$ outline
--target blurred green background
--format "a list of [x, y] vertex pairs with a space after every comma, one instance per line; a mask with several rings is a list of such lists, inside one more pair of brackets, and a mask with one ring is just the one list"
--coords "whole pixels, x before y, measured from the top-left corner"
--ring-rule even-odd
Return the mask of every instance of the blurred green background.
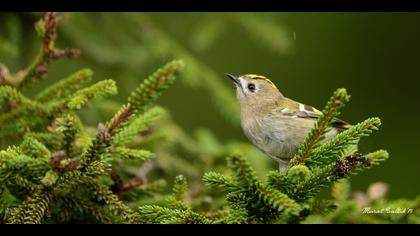
[[[79, 69], [87, 67], [95, 71], [95, 80], [110, 78], [117, 80], [120, 94], [112, 99], [123, 102], [131, 91], [149, 74], [173, 58], [183, 59], [186, 64], [185, 72], [178, 82], [165, 93], [158, 103], [170, 110], [173, 119], [186, 130], [191, 132], [201, 127], [210, 128], [221, 141], [236, 140], [247, 141], [239, 125], [238, 105], [234, 99], [234, 91], [231, 83], [223, 73], [242, 74], [250, 73], [267, 75], [286, 96], [321, 109], [337, 87], [345, 87], [352, 96], [350, 104], [344, 109], [341, 118], [351, 123], [355, 123], [376, 115], [382, 119], [383, 124], [379, 131], [361, 142], [360, 151], [367, 152], [383, 148], [390, 152], [390, 159], [383, 164], [353, 178], [353, 190], [364, 190], [371, 182], [382, 181], [390, 184], [389, 198], [414, 197], [420, 192], [420, 149], [416, 146], [419, 141], [420, 125], [418, 125], [420, 100], [418, 93], [420, 82], [419, 58], [420, 50], [420, 13], [62, 13], [58, 36], [58, 46], [62, 48], [81, 48], [82, 54], [78, 60], [62, 60], [52, 64], [48, 79], [32, 87], [33, 93]], [[39, 47], [39, 40], [33, 27], [33, 22], [41, 17], [43, 13], [0, 13], [0, 63], [5, 64], [14, 72], [28, 64], [36, 54]], [[86, 111], [83, 117], [91, 125], [110, 118], [93, 111]], [[268, 162], [272, 169], [278, 168], [266, 157], [260, 162]]]

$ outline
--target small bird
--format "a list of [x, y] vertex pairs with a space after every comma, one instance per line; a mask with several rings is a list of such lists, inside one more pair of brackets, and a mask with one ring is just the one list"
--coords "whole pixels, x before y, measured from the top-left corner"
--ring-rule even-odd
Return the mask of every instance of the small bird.
[[[291, 159], [308, 134], [314, 126], [322, 112], [313, 107], [293, 100], [286, 97], [280, 92], [272, 81], [264, 76], [252, 74], [243, 75], [238, 77], [230, 74], [226, 74], [234, 83], [236, 87], [236, 95], [240, 105], [240, 111], [241, 125], [244, 132], [247, 137], [254, 145], [271, 158], [279, 163], [279, 172], [286, 172]], [[325, 141], [330, 139], [339, 133], [351, 127], [347, 122], [338, 119], [334, 119], [331, 130], [325, 134]]]

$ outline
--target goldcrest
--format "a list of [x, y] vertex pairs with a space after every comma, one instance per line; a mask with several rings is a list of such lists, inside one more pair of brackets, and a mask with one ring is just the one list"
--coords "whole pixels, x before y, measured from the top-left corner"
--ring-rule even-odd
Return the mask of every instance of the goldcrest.
[[[308, 134], [314, 126], [317, 120], [322, 113], [313, 107], [293, 100], [286, 97], [279, 91], [273, 82], [264, 76], [251, 74], [240, 76], [235, 76], [230, 74], [226, 74], [234, 83], [236, 90], [236, 96], [240, 105], [240, 112], [241, 124], [243, 131], [249, 140], [259, 149], [271, 158], [279, 163], [279, 171], [283, 172], [287, 171], [291, 159]], [[338, 119], [334, 119], [332, 129], [325, 134], [325, 141], [330, 139], [339, 133], [351, 127], [347, 122]]]

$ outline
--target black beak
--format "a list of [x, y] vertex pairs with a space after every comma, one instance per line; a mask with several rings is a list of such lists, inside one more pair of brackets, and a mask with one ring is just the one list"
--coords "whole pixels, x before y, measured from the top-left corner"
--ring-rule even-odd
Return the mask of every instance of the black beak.
[[240, 85], [240, 81], [239, 81], [238, 77], [235, 76], [227, 73], [224, 74], [231, 79], [236, 85]]

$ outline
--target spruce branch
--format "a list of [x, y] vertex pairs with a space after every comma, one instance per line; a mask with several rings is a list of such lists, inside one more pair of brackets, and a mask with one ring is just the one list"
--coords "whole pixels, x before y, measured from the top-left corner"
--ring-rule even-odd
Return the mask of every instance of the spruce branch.
[[140, 218], [141, 222], [146, 223], [155, 224], [159, 223], [165, 219], [172, 216], [172, 217], [176, 214], [174, 210], [169, 208], [164, 207], [155, 205], [145, 205], [138, 208], [138, 212], [141, 213]]
[[102, 123], [99, 123], [97, 128], [97, 132], [96, 137], [86, 151], [82, 154], [81, 161], [81, 166], [86, 167], [91, 163], [96, 160], [103, 158], [103, 154], [109, 153], [109, 150], [111, 146], [110, 140], [111, 142], [111, 137], [106, 128]]
[[297, 201], [300, 202], [307, 200], [313, 197], [323, 189], [329, 186], [336, 181], [370, 168], [375, 165], [377, 165], [388, 158], [388, 153], [383, 150], [379, 150], [365, 155], [359, 154], [354, 154], [336, 159], [335, 162], [314, 167], [312, 170], [312, 174], [305, 180], [300, 182], [296, 185], [283, 186], [282, 191]]
[[63, 144], [64, 136], [62, 133], [58, 132], [28, 132], [24, 134], [24, 138], [33, 138], [41, 142], [46, 147], [50, 150], [57, 150], [61, 148]]
[[103, 80], [91, 86], [78, 91], [74, 94], [68, 102], [67, 105], [71, 110], [79, 109], [87, 103], [92, 98], [105, 96], [114, 95], [117, 93], [117, 88], [114, 80]]
[[113, 135], [121, 128], [126, 124], [126, 121], [136, 114], [140, 114], [144, 112], [151, 104], [155, 102], [162, 92], [175, 80], [175, 76], [179, 73], [183, 66], [183, 62], [180, 60], [174, 60], [158, 70], [144, 81], [130, 96], [128, 99], [128, 104], [122, 107], [107, 124], [107, 127], [110, 134]]
[[185, 210], [181, 210], [173, 209], [165, 207], [152, 205], [140, 206], [138, 211], [144, 213], [141, 214], [142, 222], [156, 224], [156, 223], [169, 224], [210, 224], [214, 222], [199, 214], [194, 212], [189, 209]]
[[4, 86], [0, 86], [0, 102], [3, 103], [4, 101], [13, 102], [13, 104], [10, 104], [11, 111], [15, 110], [20, 106], [27, 106], [34, 105], [34, 102], [30, 99], [26, 97], [20, 92], [13, 87], [9, 86], [10, 85], [6, 85]]
[[0, 84], [7, 84], [16, 87], [20, 88], [33, 81], [38, 80], [45, 76], [48, 72], [48, 66], [52, 61], [62, 57], [74, 58], [79, 56], [80, 51], [76, 49], [66, 50], [62, 50], [55, 48], [55, 43], [57, 36], [57, 27], [59, 20], [58, 14], [55, 12], [49, 12], [45, 14], [44, 18], [39, 20], [35, 25], [35, 28], [41, 37], [43, 41], [39, 51], [36, 57], [32, 63], [26, 68], [22, 70], [13, 76], [8, 75], [7, 71], [3, 65], [2, 73], [3, 75], [0, 80]]
[[172, 189], [174, 196], [178, 199], [183, 199], [185, 194], [189, 191], [188, 190], [189, 187], [187, 179], [182, 175], [177, 175], [174, 182], [173, 191]]
[[277, 171], [270, 171], [267, 176], [267, 184], [272, 187], [282, 192], [286, 192], [285, 191], [289, 185], [290, 184], [291, 184], [286, 175], [281, 173]]
[[44, 216], [49, 206], [51, 198], [50, 193], [47, 191], [39, 190], [19, 207], [14, 209], [13, 210], [8, 222], [14, 224], [39, 224]]
[[[150, 125], [162, 116], [166, 112], [162, 107], [155, 106], [150, 109], [146, 111], [143, 115], [137, 117], [128, 125], [120, 129], [120, 131], [113, 136], [112, 143], [116, 146], [122, 146], [127, 144], [133, 141], [133, 139], [137, 134], [147, 130]], [[125, 110], [124, 108], [121, 110]]]
[[22, 154], [20, 148], [8, 148], [8, 149], [0, 151], [0, 182], [6, 181], [14, 177], [14, 174], [20, 173], [22, 177], [30, 177], [32, 178], [41, 176], [45, 173], [48, 168], [48, 163], [46, 159], [40, 158], [33, 158], [26, 155]]
[[[143, 113], [153, 102], [155, 102], [162, 92], [164, 90], [175, 80], [175, 75], [179, 73], [180, 70], [183, 66], [183, 62], [179, 60], [176, 60], [171, 62], [159, 69], [142, 83], [130, 96], [128, 100], [128, 104], [123, 106], [106, 125], [99, 124], [96, 138], [89, 147], [87, 151], [82, 156], [82, 165], [87, 165], [96, 158], [101, 158], [111, 146], [111, 140], [113, 135], [115, 135], [117, 130], [119, 131], [121, 127], [127, 124], [126, 121], [134, 115], [139, 113]], [[84, 100], [85, 93], [80, 93], [80, 99], [73, 99], [77, 105], [79, 102]], [[97, 89], [87, 89], [87, 94], [95, 95], [92, 93]]]
[[[232, 170], [234, 177], [233, 179], [223, 177], [219, 174], [211, 173], [205, 175], [205, 182], [211, 186], [216, 185], [220, 187], [225, 187], [225, 190], [230, 189], [230, 195], [234, 194], [236, 196], [230, 196], [236, 199], [239, 197], [248, 210], [248, 215], [249, 219], [258, 218], [260, 214], [265, 215], [267, 221], [270, 219], [274, 219], [278, 217], [280, 213], [286, 216], [297, 216], [302, 208], [301, 206], [288, 196], [267, 184], [265, 184], [258, 180], [254, 171], [247, 160], [241, 156], [232, 156], [227, 158], [229, 166]], [[265, 214], [264, 211], [273, 212]], [[249, 212], [251, 211], [256, 211], [253, 213]], [[226, 188], [227, 185], [231, 188]]]
[[[78, 217], [82, 218], [87, 215], [92, 216], [97, 220], [97, 223], [103, 223], [107, 224], [116, 223], [114, 215], [110, 213], [109, 206], [105, 205], [99, 205], [87, 200], [87, 199], [76, 194], [68, 194], [63, 196], [57, 197], [55, 200], [62, 203], [62, 209], [65, 211], [61, 211], [58, 217], [60, 217], [63, 223], [71, 222], [71, 217]], [[80, 214], [81, 216], [76, 215]]]
[[[350, 128], [340, 133], [328, 142], [327, 142], [312, 150], [311, 157], [318, 157], [315, 161], [320, 164], [325, 163], [330, 163], [334, 161], [339, 157], [344, 154], [349, 147], [357, 144], [358, 140], [362, 137], [368, 136], [382, 124], [379, 118], [370, 118], [357, 124]], [[308, 163], [312, 162], [313, 158], [308, 158]]]
[[147, 160], [151, 158], [153, 158], [153, 154], [150, 151], [146, 150], [133, 149], [127, 148], [118, 147], [114, 149], [115, 154], [119, 155], [122, 159], [130, 159], [143, 160]]
[[89, 186], [92, 190], [94, 194], [98, 199], [99, 201], [103, 201], [105, 203], [113, 206], [116, 212], [117, 213], [123, 218], [126, 223], [139, 223], [140, 215], [134, 211], [125, 204], [118, 199], [117, 195], [113, 194], [109, 189], [108, 187], [98, 183], [96, 184], [92, 184]]
[[[175, 79], [174, 75], [177, 74], [183, 65], [182, 61], [177, 60], [167, 64], [167, 65], [157, 71], [147, 79], [133, 92], [129, 98], [129, 103], [123, 106], [121, 110], [117, 112], [107, 125], [99, 124], [96, 138], [89, 147], [87, 151], [82, 156], [82, 165], [86, 166], [92, 161], [98, 158], [102, 158], [102, 155], [106, 153], [111, 146], [111, 138], [115, 133], [117, 128], [119, 129], [123, 123], [124, 123], [134, 114], [143, 112], [160, 96], [161, 92], [167, 88]], [[83, 90], [88, 91], [87, 94], [92, 94], [96, 89]], [[81, 99], [72, 100], [79, 104], [80, 100], [85, 101], [81, 95]], [[84, 93], [79, 93], [85, 96]], [[132, 153], [133, 154], [141, 154], [139, 153]]]
[[29, 136], [25, 137], [20, 147], [22, 153], [33, 158], [37, 158], [44, 159], [48, 158], [51, 154], [50, 150], [41, 142], [33, 137]]
[[306, 180], [294, 185], [290, 185], [285, 188], [284, 191], [287, 195], [299, 202], [303, 202], [313, 197], [318, 193], [324, 188], [328, 186], [335, 181], [343, 177], [336, 174], [336, 168], [335, 163], [333, 164], [326, 165], [323, 167], [318, 167], [313, 169], [310, 178]]
[[365, 155], [365, 158], [370, 161], [370, 162], [372, 166], [378, 165], [383, 161], [387, 160], [389, 157], [389, 153], [385, 150], [379, 150]]
[[92, 78], [93, 72], [89, 69], [84, 69], [76, 72], [64, 79], [60, 80], [56, 83], [48, 87], [36, 95], [35, 100], [41, 103], [44, 103], [49, 101], [52, 99], [60, 98], [70, 93], [74, 89], [78, 88], [84, 83], [89, 82]]
[[297, 216], [301, 210], [302, 207], [294, 200], [285, 194], [278, 191], [260, 183], [257, 189], [257, 193], [259, 198], [264, 201], [264, 203], [270, 206], [280, 212], [284, 211], [285, 216], [286, 215], [293, 215]]
[[17, 174], [11, 182], [25, 194], [32, 194], [36, 192], [36, 191], [40, 189], [40, 186], [37, 184], [29, 180], [29, 179], [18, 174]]
[[[0, 122], [2, 125], [0, 128], [0, 137], [17, 136], [26, 131], [44, 122], [40, 117], [48, 117], [48, 109], [42, 106], [38, 103], [28, 98], [15, 88], [8, 85], [0, 86], [0, 104], [4, 113], [0, 114]], [[4, 104], [8, 104], [5, 107]]]
[[246, 202], [241, 199], [236, 195], [232, 194], [227, 194], [229, 195], [225, 198], [230, 204], [230, 208], [227, 215], [220, 217], [220, 223], [233, 224], [245, 224], [249, 223], [249, 216]]
[[218, 187], [228, 192], [232, 191], [236, 191], [241, 188], [240, 187], [233, 179], [227, 176], [214, 172], [208, 172], [204, 174], [203, 179], [204, 183], [209, 187], [213, 188], [214, 187]]
[[257, 180], [256, 174], [254, 170], [252, 168], [250, 164], [244, 157], [240, 156], [231, 156], [227, 158], [228, 162], [228, 166], [230, 167], [234, 175], [236, 181], [237, 181], [243, 184], [249, 185], [253, 185]]
[[63, 116], [56, 119], [56, 123], [57, 127], [56, 131], [59, 132], [63, 133], [64, 137], [64, 147], [63, 147], [67, 155], [68, 156], [72, 155], [73, 151], [73, 144], [77, 130], [75, 127], [74, 122], [75, 118], [72, 115], [68, 114], [63, 115]]
[[329, 127], [333, 122], [333, 118], [338, 116], [340, 113], [340, 109], [344, 107], [345, 103], [349, 101], [350, 97], [344, 88], [336, 90], [333, 95], [328, 102], [314, 127], [310, 132], [302, 145], [300, 146], [291, 162], [293, 164], [304, 163], [306, 158], [308, 157], [312, 149], [323, 139], [326, 132]]

